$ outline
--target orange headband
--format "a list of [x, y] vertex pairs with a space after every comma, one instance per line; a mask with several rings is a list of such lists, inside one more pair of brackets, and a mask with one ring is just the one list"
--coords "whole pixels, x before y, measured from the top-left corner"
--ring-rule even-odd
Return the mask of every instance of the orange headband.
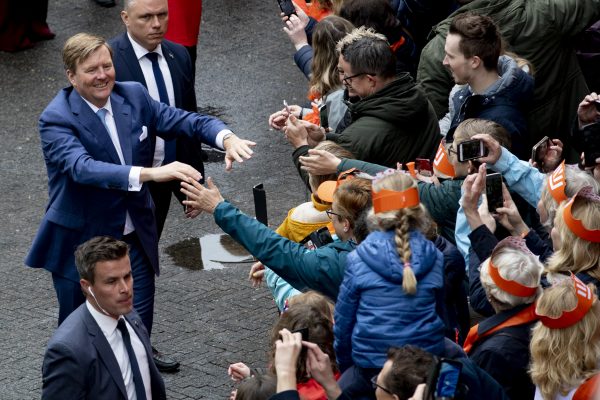
[[438, 171], [447, 176], [452, 178], [456, 177], [456, 173], [453, 165], [450, 163], [447, 152], [442, 142], [441, 141], [434, 159], [433, 165]]
[[533, 296], [537, 292], [538, 286], [534, 287], [529, 287], [513, 280], [507, 280], [501, 276], [497, 267], [493, 264], [492, 259], [499, 248], [510, 247], [521, 251], [525, 253], [532, 254], [530, 250], [527, 247], [524, 239], [515, 237], [507, 237], [498, 243], [494, 249], [490, 258], [488, 271], [491, 278], [498, 288], [512, 295], [520, 297], [528, 297]]
[[418, 189], [416, 187], [412, 187], [400, 192], [383, 189], [378, 192], [373, 191], [372, 196], [374, 212], [378, 213], [414, 207], [420, 204]]
[[547, 183], [549, 192], [556, 202], [559, 204], [568, 199], [568, 198], [565, 192], [566, 188], [565, 160], [553, 171], [548, 178]]
[[317, 190], [317, 196], [322, 200], [331, 203], [333, 202], [333, 197], [334, 193], [339, 185], [343, 182], [350, 179], [354, 179], [356, 174], [360, 172], [355, 168], [351, 168], [351, 169], [341, 172], [338, 176], [337, 181], [326, 181], [322, 183], [319, 186]]
[[582, 320], [593, 304], [594, 297], [590, 288], [586, 285], [573, 274], [571, 272], [571, 277], [577, 298], [577, 304], [573, 310], [563, 312], [558, 318], [554, 318], [538, 315], [542, 324], [551, 329], [563, 329], [571, 326]]
[[563, 212], [563, 218], [568, 228], [578, 237], [584, 240], [595, 243], [600, 243], [600, 229], [588, 229], [584, 226], [582, 221], [575, 218], [572, 213], [572, 207], [575, 200], [578, 196], [585, 198], [592, 201], [600, 202], [600, 196], [593, 192], [593, 187], [587, 186], [579, 190], [579, 191], [566, 205]]

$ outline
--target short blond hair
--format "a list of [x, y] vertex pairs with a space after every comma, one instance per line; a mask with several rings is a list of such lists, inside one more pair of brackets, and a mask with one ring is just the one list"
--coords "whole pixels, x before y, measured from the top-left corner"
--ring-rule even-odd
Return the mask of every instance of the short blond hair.
[[[584, 317], [574, 325], [561, 329], [552, 329], [538, 322], [532, 331], [532, 338], [530, 343], [531, 361], [530, 373], [533, 383], [538, 386], [544, 399], [554, 399], [559, 392], [564, 394], [597, 372], [597, 364], [600, 357], [600, 342], [597, 338], [597, 333], [600, 328], [600, 316], [595, 309], [590, 309]], [[553, 318], [557, 318], [564, 312], [575, 308], [578, 300], [572, 280], [566, 277], [561, 281], [544, 290], [536, 304], [536, 314]], [[593, 307], [598, 307], [596, 294]], [[595, 288], [591, 284], [592, 290], [595, 294]]]
[[62, 51], [64, 69], [75, 73], [77, 65], [84, 61], [93, 53], [101, 47], [104, 46], [108, 49], [112, 60], [113, 53], [112, 49], [108, 44], [104, 38], [96, 35], [85, 33], [79, 33], [69, 38], [66, 42]]
[[[495, 251], [493, 255], [493, 261], [491, 256], [482, 263], [480, 273], [480, 281], [487, 295], [493, 299], [492, 303], [497, 312], [511, 309], [522, 304], [529, 304], [533, 302], [541, 292], [539, 285], [541, 276], [543, 269], [543, 265], [535, 255], [509, 247], [504, 247]], [[497, 286], [489, 274], [490, 262], [494, 264], [502, 278], [513, 281], [528, 287], [533, 287], [538, 286], [538, 289], [534, 295], [527, 297], [516, 296], [506, 292]]]

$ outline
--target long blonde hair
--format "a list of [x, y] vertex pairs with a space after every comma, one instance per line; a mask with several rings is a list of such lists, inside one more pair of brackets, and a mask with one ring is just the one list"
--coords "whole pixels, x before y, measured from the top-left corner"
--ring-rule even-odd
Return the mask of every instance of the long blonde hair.
[[338, 55], [336, 51], [337, 42], [339, 41], [355, 28], [352, 23], [338, 16], [330, 15], [316, 24], [312, 37], [313, 55], [310, 80], [309, 84], [311, 93], [316, 94], [320, 97], [324, 96], [336, 89], [341, 88], [342, 85], [337, 68], [338, 60]]
[[[411, 264], [411, 256], [412, 254], [409, 241], [409, 229], [417, 229], [423, 232], [428, 227], [425, 208], [420, 204], [413, 207], [379, 213], [370, 213], [368, 219], [375, 229], [386, 230], [395, 229], [395, 244], [400, 258], [406, 267]], [[385, 176], [373, 182], [373, 191], [377, 192], [383, 189], [397, 191], [404, 191], [413, 187], [417, 187], [416, 181], [408, 175], [400, 172]], [[404, 268], [403, 273], [402, 286], [405, 293], [410, 294], [415, 294], [417, 289], [417, 282], [416, 277], [412, 268]]]
[[[561, 329], [551, 329], [538, 322], [532, 331], [532, 337], [530, 345], [531, 357], [530, 375], [534, 384], [538, 386], [545, 400], [552, 400], [559, 392], [564, 394], [597, 372], [597, 364], [600, 359], [600, 341], [598, 335], [600, 328], [600, 316], [594, 308], [599, 306], [595, 293], [594, 305], [581, 320], [574, 325]], [[544, 291], [537, 301], [536, 314], [555, 318], [559, 317], [565, 311], [575, 309], [578, 299], [571, 279], [567, 278]]]
[[[550, 273], [571, 271], [572, 273], [584, 272], [600, 281], [600, 243], [591, 242], [578, 237], [572, 232], [566, 224], [563, 217], [564, 212], [567, 202], [563, 202], [556, 212], [554, 227], [560, 238], [561, 245], [559, 249], [554, 252], [547, 262], [547, 269]], [[588, 229], [600, 229], [600, 203], [594, 202], [578, 195], [574, 200], [571, 210], [573, 217], [582, 221], [583, 225]]]

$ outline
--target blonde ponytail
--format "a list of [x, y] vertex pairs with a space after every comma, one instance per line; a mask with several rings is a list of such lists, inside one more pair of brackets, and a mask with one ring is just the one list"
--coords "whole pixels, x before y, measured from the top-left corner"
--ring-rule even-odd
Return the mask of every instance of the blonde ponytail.
[[404, 264], [402, 286], [405, 293], [413, 295], [417, 292], [417, 281], [414, 272], [411, 267], [411, 252], [409, 240], [409, 230], [410, 226], [408, 212], [404, 209], [400, 209], [397, 214], [398, 222], [395, 229], [396, 234], [395, 241], [398, 253]]

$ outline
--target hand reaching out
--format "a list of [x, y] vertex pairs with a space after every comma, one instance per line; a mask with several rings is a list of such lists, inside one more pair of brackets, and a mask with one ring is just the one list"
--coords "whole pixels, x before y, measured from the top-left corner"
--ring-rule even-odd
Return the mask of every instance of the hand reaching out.
[[185, 194], [189, 198], [183, 201], [183, 204], [199, 210], [207, 212], [212, 214], [217, 205], [224, 200], [210, 176], [207, 180], [207, 188], [203, 187], [200, 183], [189, 179], [181, 183], [182, 188], [181, 192]]
[[249, 279], [252, 283], [252, 287], [256, 288], [260, 287], [264, 277], [265, 269], [264, 265], [259, 261], [252, 265], [251, 269], [249, 273]]
[[233, 166], [233, 162], [236, 161], [242, 163], [244, 159], [250, 159], [253, 153], [251, 148], [257, 144], [251, 141], [239, 138], [235, 135], [232, 135], [223, 141], [223, 145], [226, 152], [225, 159], [226, 166], [226, 170], [231, 170]]
[[327, 151], [323, 150], [310, 149], [308, 152], [308, 156], [301, 156], [299, 159], [302, 165], [302, 169], [314, 175], [324, 175], [337, 173], [337, 168], [342, 160], [331, 153]]
[[239, 382], [246, 378], [251, 377], [251, 371], [249, 367], [244, 363], [238, 362], [239, 363], [230, 364], [228, 368], [228, 374], [234, 382]]

